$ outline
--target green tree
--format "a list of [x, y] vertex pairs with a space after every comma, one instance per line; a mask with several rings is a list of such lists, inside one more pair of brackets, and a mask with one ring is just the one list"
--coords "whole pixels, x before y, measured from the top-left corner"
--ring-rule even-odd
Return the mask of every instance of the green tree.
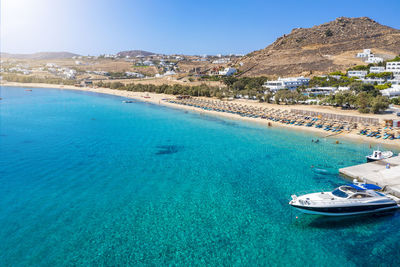
[[390, 102], [395, 105], [400, 105], [400, 97], [396, 97], [398, 98], [392, 98]]
[[387, 62], [391, 62], [400, 61], [400, 55], [397, 56], [393, 59], [392, 60], [388, 60]]
[[369, 113], [370, 111], [368, 107], [369, 107], [370, 103], [370, 99], [369, 95], [365, 92], [361, 92], [363, 93], [358, 94], [357, 99], [357, 103], [358, 109], [360, 113]]
[[371, 107], [371, 111], [376, 114], [379, 113], [380, 113], [385, 110], [389, 107], [389, 101], [387, 97], [379, 96], [378, 96], [373, 99]]
[[271, 103], [271, 99], [273, 95], [272, 94], [272, 93], [268, 91], [265, 95], [265, 97], [264, 97], [266, 102], [269, 103]]
[[359, 82], [355, 82], [350, 85], [350, 89], [358, 94], [358, 93], [365, 92], [374, 97], [381, 95], [380, 91], [370, 84], [364, 84]]
[[226, 86], [231, 87], [238, 79], [236, 77], [230, 76], [226, 76], [228, 77], [224, 77], [222, 80], [222, 81]]
[[367, 70], [367, 71], [369, 70], [369, 66], [367, 65], [359, 65], [352, 67], [347, 70], [347, 71], [354, 70]]

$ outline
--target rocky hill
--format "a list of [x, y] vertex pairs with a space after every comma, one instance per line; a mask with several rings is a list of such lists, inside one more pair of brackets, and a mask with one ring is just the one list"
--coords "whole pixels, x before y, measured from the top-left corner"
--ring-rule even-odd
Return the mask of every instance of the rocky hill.
[[127, 56], [131, 57], [142, 56], [147, 56], [155, 54], [155, 53], [150, 52], [146, 51], [138, 50], [130, 50], [128, 51], [122, 51], [117, 53], [117, 56], [121, 57], [125, 57]]
[[74, 56], [78, 56], [80, 55], [68, 52], [37, 52], [39, 53], [25, 54], [15, 54], [5, 53], [1, 53], [1, 57], [3, 58], [7, 58], [26, 59], [42, 60], [53, 59], [58, 59], [71, 58]]
[[364, 64], [362, 60], [354, 57], [357, 52], [362, 52], [362, 49], [370, 48], [374, 54], [386, 58], [391, 58], [400, 53], [400, 30], [382, 25], [367, 17], [355, 18], [340, 17], [333, 21], [310, 28], [299, 28], [293, 29], [291, 33], [278, 38], [275, 42], [263, 49], [250, 53], [239, 61], [243, 64], [240, 68], [243, 72], [242, 76], [254, 76], [265, 75], [269, 76], [312, 75], [324, 73], [339, 70], [343, 70], [351, 66], [359, 64]]

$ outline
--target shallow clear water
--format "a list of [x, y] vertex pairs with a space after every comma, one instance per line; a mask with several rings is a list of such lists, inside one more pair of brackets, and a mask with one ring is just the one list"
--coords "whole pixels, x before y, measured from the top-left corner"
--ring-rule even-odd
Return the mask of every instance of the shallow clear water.
[[323, 140], [317, 145], [310, 141], [318, 135], [212, 117], [143, 103], [122, 104], [120, 97], [64, 90], [35, 89], [31, 92], [20, 88], [1, 87], [0, 104], [0, 266], [107, 265], [222, 265], [363, 266], [400, 264], [400, 216], [399, 212], [382, 215], [335, 219], [302, 215], [288, 206], [291, 194], [330, 189], [346, 182], [336, 174], [339, 168], [364, 162], [364, 157], [370, 150], [368, 146], [344, 141], [337, 146], [332, 139]]

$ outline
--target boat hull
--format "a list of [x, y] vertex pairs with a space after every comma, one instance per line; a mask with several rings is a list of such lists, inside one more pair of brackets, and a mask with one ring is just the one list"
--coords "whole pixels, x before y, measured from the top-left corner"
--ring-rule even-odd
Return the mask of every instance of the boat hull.
[[368, 163], [369, 162], [373, 162], [381, 160], [382, 159], [372, 159], [368, 157], [366, 157]]
[[363, 205], [357, 206], [335, 207], [314, 207], [294, 205], [292, 204], [293, 207], [306, 214], [318, 215], [333, 216], [346, 216], [363, 214], [374, 213], [397, 209], [400, 207], [395, 203], [388, 203], [390, 204], [378, 205]]

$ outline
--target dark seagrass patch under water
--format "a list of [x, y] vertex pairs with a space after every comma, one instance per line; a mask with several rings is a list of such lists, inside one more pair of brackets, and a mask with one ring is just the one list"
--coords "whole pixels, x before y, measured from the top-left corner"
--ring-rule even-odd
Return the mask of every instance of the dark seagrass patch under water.
[[173, 154], [178, 152], [183, 149], [183, 146], [175, 145], [159, 145], [161, 146], [157, 146], [158, 151], [154, 154], [158, 155]]

